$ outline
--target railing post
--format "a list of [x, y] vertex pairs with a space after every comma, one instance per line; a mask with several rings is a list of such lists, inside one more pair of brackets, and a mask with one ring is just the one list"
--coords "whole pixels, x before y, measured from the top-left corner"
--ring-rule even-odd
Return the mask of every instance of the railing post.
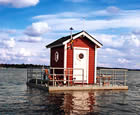
[[114, 85], [114, 68], [113, 70], [113, 87]]
[[53, 69], [53, 87], [54, 85], [54, 67]]
[[42, 86], [42, 82], [43, 74], [43, 67], [41, 70], [41, 84]]
[[114, 70], [114, 81], [115, 79], [114, 84], [115, 86], [116, 84], [116, 70]]
[[28, 67], [27, 69], [27, 83], [28, 81]]
[[102, 84], [102, 80], [101, 69], [100, 70], [100, 87]]
[[64, 79], [64, 84], [66, 84], [66, 69], [65, 67], [63, 71], [64, 77], [63, 75]]
[[36, 73], [36, 86], [37, 84], [37, 71]]
[[124, 86], [126, 86], [126, 71], [124, 71]]

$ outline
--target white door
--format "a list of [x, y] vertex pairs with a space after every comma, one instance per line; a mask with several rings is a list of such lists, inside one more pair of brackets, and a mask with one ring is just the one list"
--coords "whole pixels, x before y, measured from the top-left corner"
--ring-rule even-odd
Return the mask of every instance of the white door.
[[73, 60], [74, 58], [73, 63], [73, 69], [74, 67], [73, 74], [73, 78], [75, 78], [75, 82], [78, 83], [82, 83], [82, 79], [84, 82], [84, 83], [88, 83], [88, 69], [89, 55], [89, 49], [87, 48], [74, 47], [74, 53], [73, 57], [74, 55]]

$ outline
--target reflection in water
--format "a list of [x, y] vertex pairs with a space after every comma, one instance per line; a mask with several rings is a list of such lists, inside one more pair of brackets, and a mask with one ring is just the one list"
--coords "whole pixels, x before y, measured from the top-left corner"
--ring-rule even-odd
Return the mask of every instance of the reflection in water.
[[[120, 114], [123, 114], [124, 112], [129, 114], [130, 112], [132, 115], [131, 111], [127, 110], [128, 102], [125, 100], [127, 100], [126, 95], [127, 92], [121, 91], [77, 91], [65, 92], [49, 93], [42, 91], [34, 89], [29, 88], [27, 91], [28, 95], [27, 98], [29, 106], [26, 105], [28, 109], [28, 113], [35, 113], [33, 112], [40, 114], [46, 114], [46, 113], [54, 115], [55, 114], [76, 115], [94, 114], [96, 115], [100, 114], [110, 115], [115, 113], [117, 109], [117, 112], [118, 110]], [[121, 93], [121, 98], [120, 96]], [[121, 107], [122, 105], [122, 109]]]
[[95, 99], [95, 94], [97, 93], [93, 92], [77, 91], [72, 91], [74, 92], [65, 93], [64, 100], [63, 108], [65, 112], [65, 113], [70, 114], [85, 114], [89, 112], [93, 112], [94, 111], [94, 107], [93, 104], [94, 106], [96, 102]]
[[[126, 101], [126, 97], [125, 92], [121, 91], [105, 91], [107, 92], [101, 91], [75, 91], [71, 92], [68, 92], [64, 94], [64, 101], [61, 109], [63, 109], [65, 113], [69, 115], [76, 114], [87, 114], [91, 113], [98, 114], [105, 113], [107, 114], [106, 110], [110, 111], [110, 115], [112, 112], [112, 115], [114, 111], [117, 107], [126, 105], [127, 107]], [[121, 97], [117, 96], [118, 94], [119, 96], [121, 92], [123, 95]], [[112, 103], [119, 105], [117, 106], [112, 106]], [[127, 112], [126, 110], [125, 112]], [[120, 110], [121, 112], [121, 109]]]

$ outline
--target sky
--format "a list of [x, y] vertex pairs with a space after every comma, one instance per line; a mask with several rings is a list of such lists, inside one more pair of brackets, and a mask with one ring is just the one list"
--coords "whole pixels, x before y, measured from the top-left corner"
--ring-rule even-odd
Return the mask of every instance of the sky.
[[72, 27], [74, 28], [74, 33], [84, 30], [90, 34], [104, 45], [102, 48], [98, 49], [98, 66], [109, 67], [120, 67], [127, 68], [140, 69], [140, 0], [0, 0], [0, 63], [17, 64], [38, 64], [49, 65], [50, 61], [50, 50], [45, 48], [46, 45], [57, 39], [70, 34], [69, 28]]

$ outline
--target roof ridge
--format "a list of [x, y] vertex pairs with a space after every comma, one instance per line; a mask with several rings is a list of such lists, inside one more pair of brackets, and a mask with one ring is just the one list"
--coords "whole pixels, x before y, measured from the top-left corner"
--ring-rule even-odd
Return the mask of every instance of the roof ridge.
[[[47, 48], [54, 46], [52, 47], [56, 46], [54, 47], [59, 46], [63, 45], [64, 42], [70, 39], [71, 39], [71, 34], [66, 36], [65, 36], [58, 39], [51, 43], [47, 45], [46, 44], [46, 48]], [[98, 43], [102, 45], [102, 44], [89, 34], [85, 31], [83, 29], [82, 31], [72, 34], [72, 37], [74, 37], [79, 34], [83, 32], [88, 35]]]

